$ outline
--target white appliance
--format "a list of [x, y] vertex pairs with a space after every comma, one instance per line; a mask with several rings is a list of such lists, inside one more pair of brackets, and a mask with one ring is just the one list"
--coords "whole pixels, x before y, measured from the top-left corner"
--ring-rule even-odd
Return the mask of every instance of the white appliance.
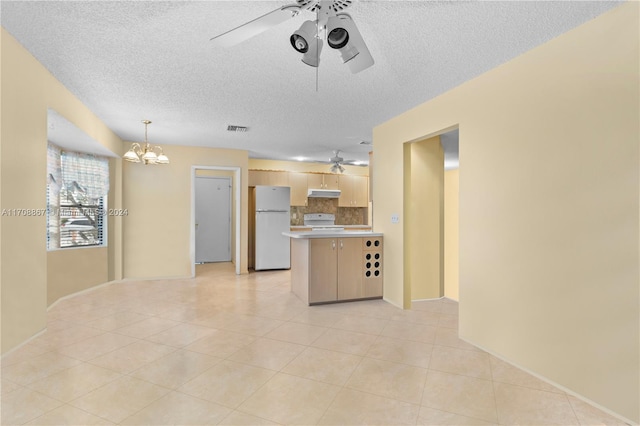
[[312, 231], [330, 231], [335, 232], [340, 231], [344, 231], [344, 227], [339, 225], [335, 225], [335, 214], [319, 213], [313, 213], [309, 214], [304, 214], [304, 225], [312, 227]]
[[281, 234], [290, 230], [290, 188], [279, 186], [255, 186], [255, 266], [255, 270], [290, 269], [290, 239]]
[[341, 194], [341, 190], [319, 189], [309, 189], [308, 192], [308, 197], [311, 198], [339, 198]]

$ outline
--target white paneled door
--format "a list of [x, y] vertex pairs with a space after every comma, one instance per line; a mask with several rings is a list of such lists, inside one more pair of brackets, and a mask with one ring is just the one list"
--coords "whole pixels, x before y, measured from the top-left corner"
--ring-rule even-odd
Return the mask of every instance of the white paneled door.
[[218, 262], [224, 262], [231, 261], [231, 177], [215, 177], [195, 176], [195, 263]]

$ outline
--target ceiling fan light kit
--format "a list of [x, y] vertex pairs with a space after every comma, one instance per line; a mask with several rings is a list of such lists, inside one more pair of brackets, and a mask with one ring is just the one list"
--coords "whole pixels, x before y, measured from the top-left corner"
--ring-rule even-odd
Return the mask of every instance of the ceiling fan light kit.
[[317, 37], [317, 27], [315, 22], [309, 20], [304, 22], [300, 28], [291, 35], [290, 40], [291, 44], [296, 51], [303, 54], [302, 62], [313, 67], [318, 67], [319, 63], [319, 58], [323, 45], [323, 41]]
[[313, 67], [318, 67], [323, 44], [324, 37], [331, 48], [340, 51], [343, 62], [347, 64], [353, 74], [360, 72], [372, 66], [374, 61], [358, 29], [350, 15], [341, 11], [351, 5], [352, 1], [338, 0], [297, 0], [296, 4], [287, 5], [273, 11], [217, 36], [210, 40], [220, 46], [230, 47], [298, 15], [301, 9], [316, 13], [316, 20], [306, 20], [290, 37], [290, 43], [296, 51], [303, 54], [302, 62]]
[[341, 173], [343, 173], [345, 169], [342, 166], [342, 165], [336, 162], [331, 167], [330, 171], [333, 173], [337, 173], [338, 171]]
[[359, 51], [354, 42], [358, 38], [355, 33], [359, 34], [354, 24], [349, 15], [345, 14], [329, 17], [327, 24], [327, 42], [330, 47], [339, 51], [344, 64], [358, 56]]
[[331, 165], [330, 170], [333, 173], [344, 173], [345, 169], [343, 166], [344, 164], [357, 165], [362, 165], [361, 163], [353, 160], [346, 160], [339, 155], [341, 150], [334, 151], [334, 156], [330, 160]]

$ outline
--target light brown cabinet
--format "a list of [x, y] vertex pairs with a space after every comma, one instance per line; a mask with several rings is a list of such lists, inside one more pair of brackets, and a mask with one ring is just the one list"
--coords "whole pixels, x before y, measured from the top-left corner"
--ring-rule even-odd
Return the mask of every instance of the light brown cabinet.
[[335, 174], [315, 173], [308, 173], [307, 177], [307, 181], [308, 189], [339, 189], [339, 176]]
[[362, 284], [363, 279], [362, 258], [363, 247], [361, 238], [340, 238], [338, 241], [338, 250], [337, 259], [338, 263], [337, 280], [337, 290], [338, 288], [337, 300], [346, 300], [357, 299], [363, 297]]
[[291, 206], [308, 206], [308, 189], [338, 189], [342, 192], [338, 202], [339, 207], [368, 207], [369, 195], [369, 180], [368, 176], [352, 175], [343, 175], [323, 173], [313, 173], [258, 170], [249, 170], [249, 186], [263, 185], [276, 186], [291, 186]]
[[307, 206], [308, 200], [308, 186], [307, 173], [291, 172], [289, 175], [289, 185], [291, 188], [291, 206]]
[[318, 239], [309, 239], [309, 303], [320, 303], [332, 301], [336, 301], [338, 293], [337, 278], [338, 271], [337, 252], [337, 244], [335, 238], [322, 238]]
[[368, 179], [366, 176], [350, 175], [339, 175], [339, 189], [342, 191], [339, 199], [339, 207], [367, 207], [369, 198], [368, 193]]
[[314, 304], [382, 297], [382, 237], [337, 237], [298, 239], [292, 239], [292, 291], [307, 303]]
[[363, 246], [362, 257], [364, 262], [362, 288], [362, 297], [368, 298], [382, 296], [383, 290], [382, 265], [382, 256], [383, 252], [382, 245], [382, 237], [376, 237], [374, 238], [362, 238]]
[[249, 186], [265, 185], [270, 186], [290, 186], [289, 179], [289, 172], [281, 171], [249, 170]]

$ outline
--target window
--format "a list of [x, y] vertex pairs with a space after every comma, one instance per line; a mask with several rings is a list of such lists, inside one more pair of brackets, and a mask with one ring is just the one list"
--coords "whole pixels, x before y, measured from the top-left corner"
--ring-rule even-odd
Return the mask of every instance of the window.
[[64, 151], [49, 143], [48, 150], [47, 220], [47, 249], [53, 249], [86, 246], [100, 246], [106, 244], [106, 223], [104, 219], [109, 185], [109, 178], [108, 159], [84, 153]]

